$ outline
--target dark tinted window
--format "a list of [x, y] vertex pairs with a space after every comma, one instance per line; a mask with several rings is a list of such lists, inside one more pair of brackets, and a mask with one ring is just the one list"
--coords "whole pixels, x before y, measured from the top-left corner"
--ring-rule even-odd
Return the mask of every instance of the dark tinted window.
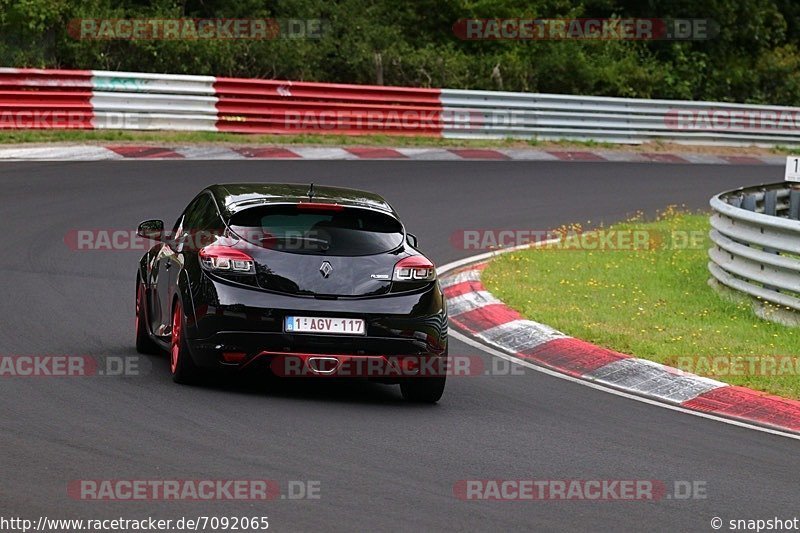
[[180, 232], [176, 234], [176, 241], [191, 247], [201, 248], [213, 241], [213, 236], [221, 234], [225, 228], [219, 216], [214, 202], [209, 194], [204, 193], [193, 201], [187, 208], [182, 218], [182, 227]]
[[185, 231], [208, 231], [221, 229], [222, 224], [217, 213], [215, 205], [213, 200], [209, 194], [205, 193], [196, 199], [187, 209], [183, 227]]
[[355, 208], [339, 208], [331, 210], [311, 209], [294, 205], [281, 206], [265, 206], [249, 208], [233, 216], [230, 222], [232, 230], [249, 242], [268, 248], [295, 253], [340, 256], [351, 256], [377, 254], [397, 248], [403, 241], [402, 226], [394, 217], [370, 210]]

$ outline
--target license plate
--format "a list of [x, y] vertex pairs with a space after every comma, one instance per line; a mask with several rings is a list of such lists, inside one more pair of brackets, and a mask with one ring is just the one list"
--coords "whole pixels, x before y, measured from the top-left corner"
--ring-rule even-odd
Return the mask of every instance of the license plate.
[[298, 316], [287, 316], [285, 319], [285, 331], [288, 333], [317, 333], [351, 335], [365, 335], [365, 324], [364, 319], [342, 318], [306, 317]]

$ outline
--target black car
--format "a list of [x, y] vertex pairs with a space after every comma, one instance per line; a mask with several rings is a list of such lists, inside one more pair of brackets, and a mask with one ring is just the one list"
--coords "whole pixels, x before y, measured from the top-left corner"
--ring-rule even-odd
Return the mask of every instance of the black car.
[[417, 250], [415, 236], [408, 234], [393, 208], [380, 195], [346, 188], [293, 184], [224, 184], [207, 187], [191, 201], [169, 232], [160, 220], [148, 220], [139, 225], [138, 235], [158, 241], [141, 259], [137, 274], [136, 319], [136, 348], [143, 353], [169, 352], [172, 377], [178, 383], [193, 382], [202, 372], [262, 368], [280, 376], [363, 377], [400, 385], [403, 397], [410, 401], [438, 402], [446, 385], [447, 325], [446, 304], [432, 262]]

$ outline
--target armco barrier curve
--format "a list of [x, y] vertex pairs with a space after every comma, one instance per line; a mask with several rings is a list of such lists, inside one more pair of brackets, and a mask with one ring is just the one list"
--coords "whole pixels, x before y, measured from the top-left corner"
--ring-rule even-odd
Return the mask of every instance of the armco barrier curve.
[[709, 271], [718, 282], [732, 289], [800, 312], [800, 202], [800, 187], [789, 182], [775, 184], [744, 188], [722, 193], [713, 197], [710, 202], [713, 211], [710, 236], [714, 245], [709, 251]]
[[279, 134], [294, 133], [328, 133], [344, 135], [380, 134], [394, 136], [410, 135], [468, 139], [513, 138], [539, 140], [587, 140], [616, 143], [639, 143], [650, 140], [723, 145], [800, 145], [800, 109], [785, 107], [719, 103], [483, 91], [375, 86], [103, 71], [82, 71], [0, 68], [0, 129], [105, 129], [214, 131]]

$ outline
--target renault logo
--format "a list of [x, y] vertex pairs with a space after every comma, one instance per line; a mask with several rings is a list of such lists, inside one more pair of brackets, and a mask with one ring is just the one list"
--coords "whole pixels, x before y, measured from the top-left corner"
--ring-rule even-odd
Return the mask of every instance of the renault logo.
[[333, 269], [331, 265], [328, 261], [324, 261], [321, 266], [319, 270], [324, 278], [328, 278]]

